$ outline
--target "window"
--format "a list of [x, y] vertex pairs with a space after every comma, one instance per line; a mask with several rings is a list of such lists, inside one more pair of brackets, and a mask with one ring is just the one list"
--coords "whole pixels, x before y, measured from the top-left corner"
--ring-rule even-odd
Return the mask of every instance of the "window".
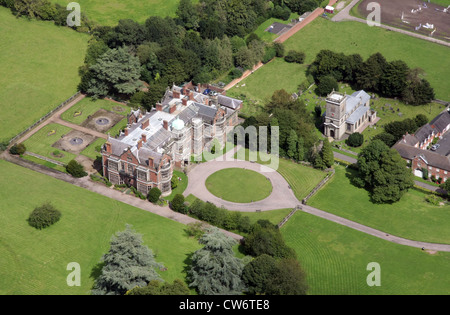
[[138, 179], [145, 181], [147, 181], [147, 176], [146, 172], [140, 171], [138, 171]]
[[133, 173], [133, 166], [132, 165], [128, 165], [128, 173]]
[[110, 170], [118, 171], [118, 163], [116, 162], [110, 161], [109, 159], [108, 166]]

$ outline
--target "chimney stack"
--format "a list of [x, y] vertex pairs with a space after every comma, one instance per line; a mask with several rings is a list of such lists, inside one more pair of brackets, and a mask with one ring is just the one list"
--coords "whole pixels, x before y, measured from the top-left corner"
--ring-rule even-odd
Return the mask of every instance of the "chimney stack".
[[194, 101], [194, 95], [192, 91], [189, 91], [189, 100]]
[[174, 89], [173, 94], [173, 98], [175, 98], [179, 99], [181, 96], [179, 91], [175, 91]]
[[112, 153], [111, 143], [107, 142], [105, 144], [107, 154], [108, 153]]
[[176, 105], [174, 104], [172, 104], [169, 109], [169, 113], [172, 114], [174, 113], [176, 109]]
[[152, 157], [149, 157], [148, 161], [148, 165], [150, 168], [154, 168], [154, 164], [153, 159]]
[[146, 134], [143, 133], [142, 135], [142, 139], [143, 143], [146, 143], [147, 142], [147, 138]]
[[156, 103], [155, 107], [157, 111], [162, 111], [163, 107], [162, 108], [162, 104], [158, 103]]
[[165, 120], [164, 119], [163, 124], [164, 129], [168, 130], [168, 121]]
[[139, 139], [137, 145], [138, 150], [141, 149], [143, 140], [141, 139]]
[[187, 106], [187, 99], [185, 98], [182, 99], [182, 104], [183, 106]]
[[145, 129], [149, 127], [149, 119], [146, 119], [142, 124], [142, 129]]
[[129, 127], [126, 127], [124, 131], [126, 137], [127, 135], [128, 137], [129, 131]]

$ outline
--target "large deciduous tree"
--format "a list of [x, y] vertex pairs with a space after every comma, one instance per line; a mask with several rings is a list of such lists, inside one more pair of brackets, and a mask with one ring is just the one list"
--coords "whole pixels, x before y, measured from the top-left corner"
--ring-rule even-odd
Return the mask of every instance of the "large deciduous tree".
[[112, 94], [124, 94], [131, 95], [141, 87], [141, 82], [139, 81], [141, 69], [139, 59], [129, 53], [126, 47], [115, 49], [111, 49], [102, 55], [97, 59], [97, 63], [90, 67], [90, 72], [92, 76], [88, 85], [87, 93], [88, 93], [98, 97], [103, 97]]
[[365, 186], [371, 193], [371, 198], [374, 203], [391, 203], [399, 201], [405, 192], [414, 185], [412, 172], [406, 167], [406, 163], [401, 157], [398, 152], [390, 148], [380, 140], [374, 140], [368, 146], [364, 148], [358, 156], [358, 178], [355, 182], [361, 186]]
[[155, 269], [163, 266], [156, 262], [152, 250], [143, 245], [142, 236], [134, 231], [128, 224], [126, 230], [117, 233], [112, 237], [109, 251], [102, 257], [103, 265], [100, 276], [96, 279], [94, 287], [92, 291], [92, 295], [124, 295], [127, 291], [137, 287], [146, 287], [149, 282], [153, 280], [161, 280]]
[[190, 281], [190, 287], [195, 287], [200, 295], [230, 295], [241, 294], [244, 290], [244, 285], [241, 278], [244, 265], [241, 259], [235, 257], [232, 247], [237, 243], [234, 240], [224, 234], [216, 228], [213, 228], [198, 241], [205, 246], [197, 251], [193, 254], [191, 268], [188, 273], [188, 277]]

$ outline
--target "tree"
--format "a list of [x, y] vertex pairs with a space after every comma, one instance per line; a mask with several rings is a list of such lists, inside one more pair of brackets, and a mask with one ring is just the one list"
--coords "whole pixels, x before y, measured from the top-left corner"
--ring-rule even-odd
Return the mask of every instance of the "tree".
[[188, 30], [192, 30], [190, 29], [196, 30], [199, 26], [199, 16], [195, 6], [192, 2], [192, 0], [181, 0], [179, 4], [178, 8], [176, 12], [177, 18], [178, 23], [184, 27]]
[[277, 269], [276, 266], [276, 259], [266, 254], [264, 254], [257, 257], [245, 266], [243, 270], [242, 278], [247, 288], [247, 293], [252, 295], [259, 294], [265, 294], [268, 288], [268, 284], [270, 280], [274, 277]]
[[305, 59], [305, 54], [306, 53], [293, 50], [290, 50], [286, 56], [284, 58], [286, 62], [290, 63], [294, 63], [303, 64], [303, 63]]
[[118, 232], [112, 237], [109, 251], [102, 258], [103, 266], [101, 270], [101, 275], [96, 279], [92, 293], [94, 295], [123, 295], [128, 291], [137, 287], [145, 287], [151, 280], [162, 280], [154, 268], [162, 268], [163, 266], [155, 261], [154, 255], [151, 249], [143, 245], [142, 236], [134, 231], [128, 224], [125, 230]]
[[323, 141], [323, 146], [321, 152], [322, 159], [324, 164], [327, 168], [330, 168], [334, 163], [334, 156], [333, 151], [331, 147], [331, 145], [327, 137]]
[[320, 78], [316, 88], [315, 93], [320, 96], [326, 96], [332, 92], [333, 90], [336, 91], [339, 89], [338, 83], [336, 79], [332, 76], [328, 75]]
[[110, 94], [132, 94], [141, 87], [140, 76], [140, 63], [138, 57], [132, 56], [126, 48], [120, 48], [116, 49], [111, 49], [98, 58], [96, 63], [89, 68], [92, 74], [92, 75], [87, 92], [97, 97], [103, 97]]
[[267, 283], [266, 292], [269, 295], [306, 295], [308, 288], [306, 280], [306, 275], [299, 263], [296, 259], [290, 258], [288, 259], [282, 259], [278, 261], [276, 265], [276, 269], [272, 276]]
[[241, 259], [235, 257], [233, 247], [236, 243], [235, 241], [221, 232], [216, 228], [212, 228], [198, 241], [205, 246], [198, 250], [193, 254], [191, 267], [188, 273], [188, 278], [190, 282], [190, 287], [195, 287], [200, 295], [230, 295], [241, 294], [244, 290], [244, 285], [241, 278], [244, 265]]
[[363, 144], [364, 140], [364, 136], [360, 133], [359, 132], [355, 132], [349, 136], [346, 142], [347, 144], [348, 145], [352, 147], [359, 147]]
[[189, 289], [184, 282], [179, 279], [175, 279], [172, 284], [158, 280], [154, 280], [150, 281], [146, 287], [137, 287], [125, 293], [125, 295], [189, 295], [190, 293]]
[[11, 154], [16, 155], [23, 155], [26, 151], [26, 146], [22, 143], [18, 143], [20, 144], [14, 144], [9, 150]]
[[411, 171], [406, 167], [406, 163], [396, 150], [390, 148], [380, 140], [374, 140], [368, 146], [364, 148], [358, 156], [358, 180], [355, 182], [366, 187], [371, 193], [372, 201], [376, 203], [390, 203], [397, 202], [408, 189], [412, 187], [414, 183]]
[[151, 188], [148, 194], [147, 198], [150, 202], [154, 203], [158, 202], [159, 199], [162, 193], [160, 189], [158, 187], [154, 187], [152, 188]]
[[440, 189], [441, 188], [447, 192], [448, 193], [450, 193], [450, 180], [448, 180], [444, 182], [440, 185]]
[[66, 171], [71, 175], [74, 177], [79, 178], [89, 175], [85, 172], [83, 165], [79, 163], [75, 160], [71, 160], [67, 165], [66, 167]]
[[259, 223], [254, 224], [249, 234], [245, 237], [243, 246], [246, 254], [256, 257], [265, 254], [277, 258], [281, 258], [296, 257], [294, 250], [286, 245], [282, 235], [277, 227], [269, 226], [262, 227]]
[[35, 208], [30, 215], [27, 221], [28, 221], [29, 225], [37, 229], [42, 229], [50, 226], [59, 221], [61, 217], [61, 213], [54, 206], [49, 203], [46, 203], [41, 206]]
[[292, 159], [296, 158], [298, 153], [298, 137], [295, 131], [296, 130], [291, 129], [289, 136], [287, 140], [288, 145], [287, 156]]
[[185, 199], [183, 195], [181, 194], [176, 194], [173, 199], [170, 203], [172, 210], [174, 210], [174, 211], [186, 214], [188, 210], [184, 203], [185, 201]]

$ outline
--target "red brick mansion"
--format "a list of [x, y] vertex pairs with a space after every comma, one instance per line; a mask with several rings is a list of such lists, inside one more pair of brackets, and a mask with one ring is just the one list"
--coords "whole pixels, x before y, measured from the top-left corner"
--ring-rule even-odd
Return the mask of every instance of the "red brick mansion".
[[174, 168], [182, 169], [189, 165], [192, 155], [197, 156], [212, 145], [213, 141], [217, 141], [222, 145], [226, 143], [227, 132], [238, 124], [238, 112], [243, 102], [226, 96], [224, 90], [208, 85], [195, 86], [189, 83], [182, 87], [174, 86], [167, 90], [162, 100], [149, 112], [144, 112], [140, 110], [132, 110], [128, 117], [128, 124], [124, 131], [116, 138], [109, 137], [102, 149], [102, 160], [103, 174], [112, 184], [127, 184], [133, 186], [139, 191], [146, 195], [151, 188], [158, 187], [164, 196], [171, 194], [171, 181]]

